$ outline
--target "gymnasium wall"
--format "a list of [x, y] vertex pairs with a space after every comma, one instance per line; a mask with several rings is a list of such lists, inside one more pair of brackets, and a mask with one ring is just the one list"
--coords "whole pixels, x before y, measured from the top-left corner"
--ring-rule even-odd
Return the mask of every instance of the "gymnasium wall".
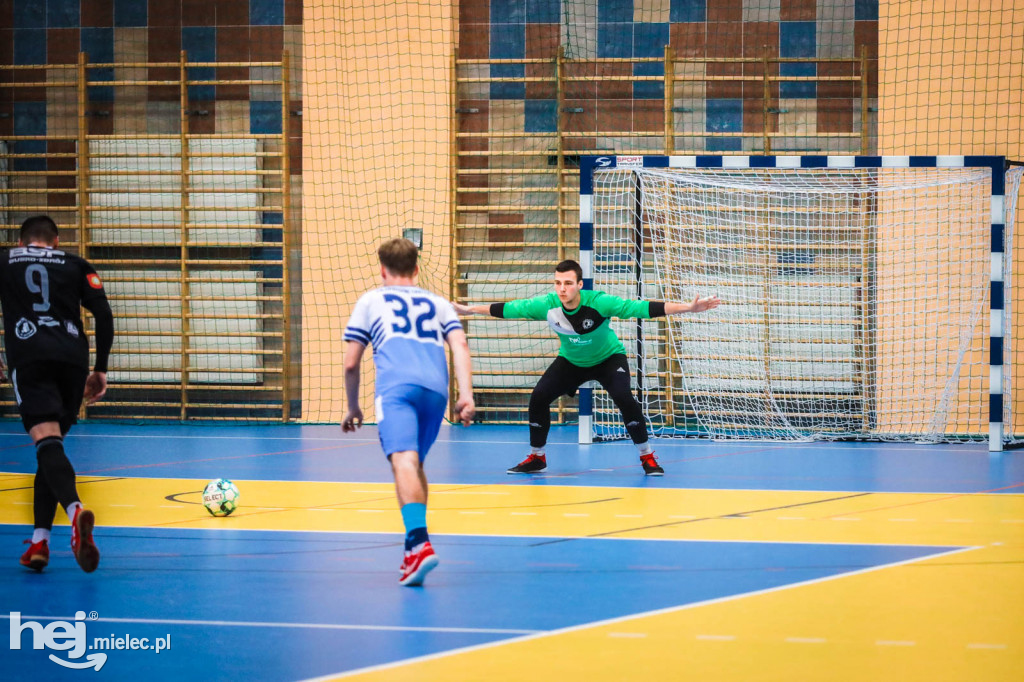
[[[515, 264], [550, 261], [556, 251], [519, 245], [546, 234], [523, 224], [550, 219], [536, 208], [529, 180], [512, 193], [487, 187], [488, 178], [454, 178], [454, 167], [510, 174], [517, 170], [509, 155], [546, 149], [528, 136], [566, 130], [566, 155], [599, 148], [621, 153], [664, 151], [665, 103], [661, 83], [630, 80], [665, 75], [658, 62], [580, 67], [564, 75], [581, 79], [559, 94], [548, 81], [560, 46], [567, 59], [661, 58], [667, 44], [681, 57], [709, 60], [678, 66], [675, 75], [696, 79], [677, 86], [671, 123], [692, 136], [676, 140], [675, 152], [763, 152], [763, 132], [772, 132], [774, 153], [858, 153], [865, 130], [869, 153], [995, 153], [1024, 158], [1020, 133], [1024, 126], [1024, 8], [1012, 0], [972, 3], [950, 0], [455, 0], [356, 3], [323, 0], [0, 0], [0, 64], [25, 66], [74, 62], [80, 49], [94, 62], [176, 61], [184, 48], [192, 60], [279, 60], [283, 49], [291, 52], [292, 207], [302, 232], [295, 241], [293, 294], [302, 306], [292, 319], [301, 347], [302, 419], [335, 421], [343, 408], [341, 331], [356, 296], [376, 283], [376, 245], [410, 227], [423, 230], [423, 285], [445, 295], [457, 290], [456, 280], [473, 269], [452, 255], [451, 225], [487, 225], [485, 258]], [[131, 89], [97, 86], [89, 87], [89, 134], [164, 134], [178, 130], [177, 93], [157, 86]], [[189, 128], [195, 133], [274, 132], [280, 130], [280, 103], [258, 86], [190, 86]], [[64, 94], [0, 85], [0, 135], [74, 135], [77, 124]], [[769, 75], [808, 77], [858, 76], [861, 45], [867, 50], [868, 117], [863, 120], [857, 82], [774, 83], [768, 112], [763, 112], [763, 65], [728, 63], [734, 58], [846, 58], [849, 63], [769, 64]], [[62, 152], [68, 141], [18, 141], [27, 150]], [[66, 179], [39, 176], [39, 189], [61, 189]], [[571, 243], [572, 207], [551, 211], [571, 227], [563, 231]], [[0, 79], [29, 79], [32, 74], [0, 70]], [[102, 82], [122, 76], [110, 68], [93, 76]], [[455, 132], [490, 135], [490, 139], [455, 139]], [[48, 200], [58, 210], [68, 197], [54, 194]], [[48, 171], [65, 171], [60, 159], [50, 159]], [[541, 63], [486, 62], [535, 58]], [[224, 78], [244, 77], [224, 67]], [[454, 67], [458, 59], [478, 62]]]
[[[10, 174], [0, 182], [0, 223], [7, 242], [26, 215], [47, 211], [60, 224], [62, 245], [89, 254], [107, 279], [119, 323], [108, 399], [87, 411], [87, 417], [255, 419], [281, 419], [299, 404], [288, 389], [298, 384], [286, 373], [299, 364], [298, 343], [289, 344], [282, 308], [282, 272], [291, 275], [291, 301], [301, 301], [297, 267], [287, 268], [282, 253], [284, 211], [293, 245], [301, 216], [301, 90], [302, 2], [291, 0], [5, 0], [0, 3], [0, 138]], [[190, 168], [176, 160], [183, 128], [194, 138], [189, 154], [202, 158]], [[282, 107], [280, 63], [285, 52], [292, 54], [287, 105]], [[225, 278], [225, 282], [197, 281], [195, 290], [167, 284], [167, 271], [181, 272], [181, 279]], [[179, 216], [184, 225], [246, 223], [245, 232], [230, 229], [178, 231]], [[174, 168], [191, 174], [188, 194], [169, 190]], [[260, 280], [232, 297], [231, 277]], [[6, 391], [0, 399], [0, 413], [10, 415], [14, 397]], [[302, 333], [298, 303], [290, 327], [294, 339]], [[182, 102], [182, 53], [189, 64], [184, 77], [192, 81]], [[198, 369], [213, 363], [232, 371], [215, 376]], [[189, 234], [189, 247], [165, 242]], [[82, 78], [75, 67], [84, 52], [87, 64]], [[283, 119], [288, 121], [289, 145], [282, 144]], [[163, 176], [132, 174], [131, 170], [154, 170]], [[297, 266], [297, 247], [286, 257]], [[191, 211], [196, 206], [212, 207], [212, 211]], [[282, 190], [290, 186], [290, 206]]]
[[[91, 63], [178, 62], [182, 49], [191, 61], [213, 62], [280, 61], [283, 50], [290, 51], [295, 64], [300, 63], [302, 42], [302, 0], [8, 0], [0, 3], [0, 63], [21, 66], [77, 63], [79, 51], [87, 53]], [[191, 85], [189, 126], [191, 133], [281, 133], [280, 94], [271, 89], [241, 85]], [[94, 86], [89, 91], [89, 135], [177, 133], [179, 125], [178, 87], [121, 88]], [[37, 88], [0, 88], [0, 136], [60, 134], [77, 130], [73, 89], [69, 92], [70, 103], [54, 98], [60, 95]], [[292, 131], [301, 139], [301, 70], [292, 72]], [[220, 69], [193, 68], [193, 78], [249, 79], [249, 68]], [[95, 81], [112, 81], [125, 75], [113, 69], [101, 69], [89, 75]], [[301, 175], [301, 153], [295, 144], [290, 170], [295, 175]], [[167, 68], [153, 68], [148, 75], [153, 80], [168, 77]], [[28, 82], [36, 80], [34, 72], [21, 71], [13, 79]], [[255, 68], [251, 78], [260, 79], [260, 70]], [[12, 78], [10, 72], [1, 72], [4, 78]]]

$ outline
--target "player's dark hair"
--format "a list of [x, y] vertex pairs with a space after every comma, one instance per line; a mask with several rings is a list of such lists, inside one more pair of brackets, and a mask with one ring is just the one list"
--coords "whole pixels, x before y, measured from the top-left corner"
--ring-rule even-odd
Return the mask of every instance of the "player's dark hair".
[[412, 277], [416, 271], [418, 251], [414, 243], [407, 239], [401, 238], [394, 238], [382, 244], [378, 250], [379, 262], [393, 275], [403, 277]]
[[568, 259], [557, 264], [554, 271], [561, 273], [565, 273], [571, 271], [575, 272], [577, 277], [577, 281], [581, 281], [583, 278], [583, 272], [580, 265], [576, 260]]
[[22, 223], [20, 231], [20, 240], [23, 244], [27, 244], [33, 241], [41, 241], [47, 244], [53, 244], [58, 238], [58, 228], [54, 221], [47, 215], [37, 215], [28, 218]]

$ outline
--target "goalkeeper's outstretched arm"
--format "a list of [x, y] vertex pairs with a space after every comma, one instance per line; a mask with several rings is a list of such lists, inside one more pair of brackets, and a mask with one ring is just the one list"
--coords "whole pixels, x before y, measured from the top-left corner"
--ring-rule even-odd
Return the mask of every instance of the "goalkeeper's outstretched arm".
[[697, 295], [691, 302], [665, 302], [665, 315], [671, 315], [687, 313], [703, 312], [718, 307], [722, 301], [715, 295], [704, 297]]
[[458, 315], [487, 315], [501, 319], [518, 319], [545, 320], [547, 312], [553, 305], [552, 300], [557, 301], [552, 295], [543, 295], [532, 298], [515, 300], [506, 302], [477, 305], [452, 304]]
[[458, 315], [465, 316], [476, 314], [479, 315], [490, 315], [490, 305], [464, 305], [453, 301], [452, 305]]

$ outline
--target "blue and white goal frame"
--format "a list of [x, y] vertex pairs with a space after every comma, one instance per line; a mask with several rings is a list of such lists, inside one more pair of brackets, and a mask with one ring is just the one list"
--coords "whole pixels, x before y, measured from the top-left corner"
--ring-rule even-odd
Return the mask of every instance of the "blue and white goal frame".
[[[1004, 283], [1005, 222], [1006, 217], [1005, 182], [1006, 161], [1004, 156], [735, 156], [710, 155], [690, 156], [619, 156], [589, 156], [580, 158], [580, 261], [583, 271], [584, 289], [592, 289], [594, 268], [593, 177], [596, 171], [607, 169], [646, 168], [835, 168], [839, 169], [901, 167], [946, 168], [987, 168], [991, 170], [991, 237], [990, 346], [989, 451], [1003, 451], [1004, 428], [1003, 416], [1005, 300]], [[587, 385], [579, 391], [579, 443], [593, 442], [593, 389]]]

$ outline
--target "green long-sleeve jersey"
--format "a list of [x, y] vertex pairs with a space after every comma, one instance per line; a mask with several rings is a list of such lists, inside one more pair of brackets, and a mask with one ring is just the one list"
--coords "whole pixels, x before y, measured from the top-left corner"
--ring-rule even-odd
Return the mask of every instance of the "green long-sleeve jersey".
[[546, 320], [551, 328], [557, 333], [561, 341], [558, 354], [576, 366], [591, 367], [599, 364], [615, 354], [625, 352], [624, 346], [610, 326], [610, 318], [634, 318], [647, 319], [664, 315], [664, 303], [639, 300], [626, 300], [600, 291], [582, 290], [580, 306], [573, 310], [565, 309], [554, 292], [528, 299], [520, 299], [492, 305], [490, 311], [493, 316], [506, 319]]

